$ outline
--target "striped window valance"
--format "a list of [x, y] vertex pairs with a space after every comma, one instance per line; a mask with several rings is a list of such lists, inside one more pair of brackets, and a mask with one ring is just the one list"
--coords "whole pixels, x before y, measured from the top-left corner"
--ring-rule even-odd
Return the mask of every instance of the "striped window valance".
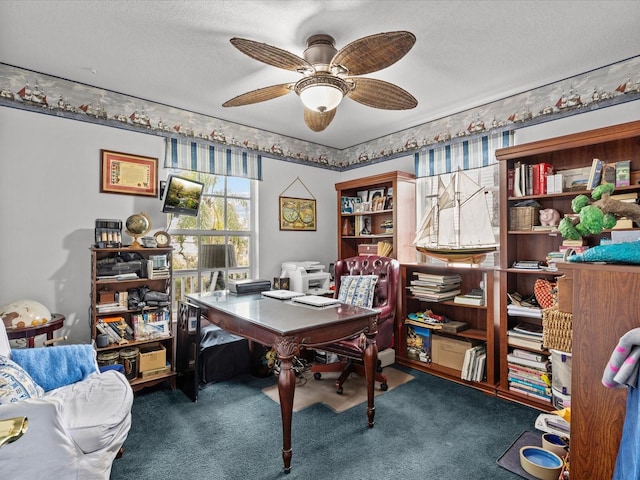
[[165, 167], [170, 168], [188, 170], [220, 175], [262, 180], [261, 155], [238, 148], [229, 146], [221, 146], [198, 142], [194, 140], [186, 140], [171, 138], [167, 138], [166, 145]]
[[415, 153], [414, 157], [416, 178], [418, 178], [450, 173], [459, 169], [466, 170], [490, 165], [496, 163], [495, 150], [513, 145], [513, 131], [505, 131], [498, 133], [477, 137], [467, 140], [457, 141], [450, 144], [437, 146], [428, 150]]

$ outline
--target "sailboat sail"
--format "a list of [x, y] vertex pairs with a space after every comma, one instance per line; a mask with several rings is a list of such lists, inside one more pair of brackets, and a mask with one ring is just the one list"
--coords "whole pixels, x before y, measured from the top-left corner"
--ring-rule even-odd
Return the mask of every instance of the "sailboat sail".
[[485, 253], [495, 250], [497, 246], [484, 193], [484, 189], [461, 171], [453, 173], [450, 183], [445, 187], [440, 177], [438, 181], [438, 193], [436, 202], [426, 213], [417, 231], [414, 244], [419, 251], [428, 254], [444, 254], [448, 252], [454, 254]]

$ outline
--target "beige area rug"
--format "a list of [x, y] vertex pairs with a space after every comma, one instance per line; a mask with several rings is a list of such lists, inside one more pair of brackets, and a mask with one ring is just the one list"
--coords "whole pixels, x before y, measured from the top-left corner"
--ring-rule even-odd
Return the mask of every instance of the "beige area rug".
[[[296, 378], [296, 385], [294, 399], [293, 411], [296, 412], [317, 403], [323, 403], [336, 412], [340, 413], [367, 400], [365, 378], [354, 374], [343, 384], [343, 394], [336, 394], [335, 381], [340, 373], [322, 373], [322, 378], [318, 380], [313, 379], [313, 374], [310, 370], [304, 373], [304, 379]], [[382, 372], [387, 376], [388, 392], [396, 387], [412, 380], [413, 376], [390, 367], [385, 367]], [[277, 384], [262, 390], [264, 394], [279, 404]], [[375, 389], [375, 396], [386, 393], [379, 388], [380, 383], [376, 382]]]

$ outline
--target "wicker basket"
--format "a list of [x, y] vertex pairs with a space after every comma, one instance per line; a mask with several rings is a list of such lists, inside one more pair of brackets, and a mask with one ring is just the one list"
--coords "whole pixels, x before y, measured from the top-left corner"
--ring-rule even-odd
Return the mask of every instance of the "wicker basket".
[[509, 218], [510, 230], [531, 230], [534, 225], [536, 225], [539, 216], [538, 207], [529, 206], [527, 207], [509, 207]]
[[571, 353], [572, 349], [572, 326], [573, 314], [559, 311], [557, 305], [547, 309], [543, 309], [542, 314], [543, 338], [543, 346], [548, 349], [558, 350], [564, 352]]

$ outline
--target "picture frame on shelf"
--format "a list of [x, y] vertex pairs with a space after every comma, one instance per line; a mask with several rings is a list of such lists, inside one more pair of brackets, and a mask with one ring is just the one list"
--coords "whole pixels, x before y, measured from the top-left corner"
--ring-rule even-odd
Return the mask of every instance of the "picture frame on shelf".
[[349, 214], [354, 213], [357, 211], [363, 211], [361, 210], [356, 210], [356, 205], [361, 204], [363, 200], [359, 197], [349, 197], [345, 196], [341, 198], [341, 214]]
[[368, 202], [369, 196], [369, 191], [367, 190], [359, 190], [361, 191], [357, 191], [356, 195], [362, 199], [361, 202], [364, 203]]
[[374, 189], [369, 191], [369, 197], [368, 201], [371, 206], [371, 211], [376, 211], [384, 209], [385, 199], [385, 191], [384, 187], [379, 189]]
[[358, 235], [364, 236], [373, 234], [372, 233], [371, 218], [370, 216], [362, 216], [360, 218]]
[[124, 194], [154, 197], [158, 197], [158, 159], [154, 158], [106, 150], [102, 149], [101, 154], [101, 172], [100, 193]]

